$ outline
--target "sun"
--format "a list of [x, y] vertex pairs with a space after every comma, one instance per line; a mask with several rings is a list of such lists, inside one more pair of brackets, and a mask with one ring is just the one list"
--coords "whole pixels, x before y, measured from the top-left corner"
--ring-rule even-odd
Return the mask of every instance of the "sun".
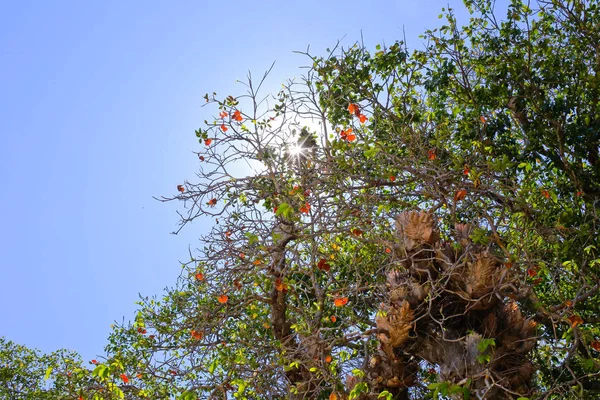
[[297, 156], [295, 157], [302, 155], [302, 154], [305, 149], [299, 145], [297, 144], [295, 144], [289, 149], [291, 157], [292, 156]]

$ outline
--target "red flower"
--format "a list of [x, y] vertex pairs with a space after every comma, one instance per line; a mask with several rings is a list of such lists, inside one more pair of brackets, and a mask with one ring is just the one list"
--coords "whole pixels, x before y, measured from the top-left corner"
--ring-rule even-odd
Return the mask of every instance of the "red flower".
[[300, 211], [307, 214], [309, 212], [310, 208], [310, 204], [307, 202], [302, 206], [300, 207]]
[[218, 300], [219, 303], [223, 304], [227, 303], [228, 299], [228, 296], [223, 294], [223, 295], [218, 296], [217, 300]]
[[341, 298], [336, 298], [334, 301], [334, 305], [337, 307], [341, 307], [346, 305], [348, 303], [349, 299], [346, 297], [339, 297]]
[[356, 116], [359, 116], [360, 114], [360, 109], [358, 105], [353, 103], [350, 103], [348, 106], [348, 110], [350, 114], [352, 114]]
[[208, 138], [210, 139], [205, 139], [204, 143], [205, 143], [206, 146], [208, 146], [212, 143], [212, 139]]
[[222, 124], [220, 127], [220, 129], [224, 132], [225, 132], [229, 129], [224, 125], [226, 124]]
[[351, 233], [355, 236], [361, 236], [364, 232], [361, 230], [357, 228], [353, 228], [351, 231]]
[[343, 129], [340, 133], [341, 138], [346, 140], [350, 142], [354, 141], [356, 138], [357, 137], [353, 134], [353, 130], [352, 128], [348, 128], [345, 132]]
[[186, 190], [185, 189], [183, 185], [177, 185], [177, 190], [182, 193]]
[[225, 111], [223, 111], [219, 113], [219, 117], [222, 119], [223, 119], [228, 116], [228, 113]]
[[203, 336], [203, 333], [195, 330], [192, 330], [191, 333], [192, 338], [195, 340], [201, 340]]
[[361, 114], [360, 113], [359, 118], [360, 123], [364, 124], [367, 120], [368, 119], [365, 115]]
[[437, 158], [435, 149], [432, 149], [428, 151], [428, 159], [431, 160], [435, 160]]
[[236, 110], [233, 115], [233, 119], [239, 122], [243, 120], [243, 118], [240, 111], [238, 110]]
[[465, 198], [466, 197], [467, 191], [463, 189], [461, 189], [456, 192], [454, 196], [454, 201], [456, 202]]
[[317, 265], [317, 267], [320, 271], [321, 270], [329, 271], [331, 267], [327, 260], [322, 258], [323, 259], [320, 259]]
[[121, 374], [120, 377], [124, 383], [128, 383], [129, 381], [129, 379], [126, 374]]

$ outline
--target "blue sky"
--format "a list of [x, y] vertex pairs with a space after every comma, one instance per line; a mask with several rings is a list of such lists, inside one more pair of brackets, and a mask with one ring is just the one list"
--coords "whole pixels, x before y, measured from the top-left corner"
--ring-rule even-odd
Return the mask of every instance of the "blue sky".
[[178, 222], [176, 203], [160, 204], [151, 196], [174, 195], [177, 184], [194, 179], [198, 160], [191, 152], [200, 148], [193, 133], [212, 112], [202, 107], [204, 93], [239, 94], [244, 90], [235, 80], [243, 80], [249, 69], [257, 77], [277, 61], [266, 90], [274, 93], [286, 79], [299, 75], [307, 60], [291, 51], [309, 48], [318, 56], [344, 36], [347, 45], [363, 37], [368, 47], [402, 38], [404, 28], [410, 47], [422, 47], [418, 34], [442, 24], [436, 17], [448, 3], [464, 16], [463, 4], [458, 0], [344, 1], [182, 1], [36, 1], [0, 2], [0, 176], [1, 264], [3, 283], [0, 289], [0, 336], [47, 352], [62, 348], [77, 350], [87, 361], [102, 353], [112, 322], [133, 317], [138, 293], [153, 295], [174, 284], [180, 270], [180, 261], [188, 258], [188, 245], [193, 249], [210, 222], [190, 224], [177, 236], [171, 234]]

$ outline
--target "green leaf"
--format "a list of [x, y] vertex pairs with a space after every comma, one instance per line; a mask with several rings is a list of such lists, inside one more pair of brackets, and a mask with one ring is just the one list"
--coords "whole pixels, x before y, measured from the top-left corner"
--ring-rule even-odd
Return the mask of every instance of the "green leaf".
[[392, 400], [393, 398], [393, 394], [386, 390], [384, 391], [382, 391], [378, 396], [378, 398], [385, 398], [387, 400]]
[[48, 380], [50, 377], [53, 370], [53, 366], [52, 368], [51, 366], [47, 368], [45, 373], [44, 380]]
[[218, 361], [216, 358], [210, 365], [208, 370], [210, 374], [213, 374], [215, 370], [218, 365]]
[[292, 216], [294, 211], [292, 207], [287, 203], [283, 203], [278, 206], [276, 213], [277, 216], [284, 216], [282, 217], [288, 218]]
[[184, 391], [179, 398], [179, 400], [194, 400], [196, 399], [196, 395], [192, 392], [188, 391]]

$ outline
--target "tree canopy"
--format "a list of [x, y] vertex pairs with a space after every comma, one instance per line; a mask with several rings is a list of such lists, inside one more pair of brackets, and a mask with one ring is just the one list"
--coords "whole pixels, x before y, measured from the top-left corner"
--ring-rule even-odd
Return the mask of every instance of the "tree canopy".
[[242, 96], [206, 94], [206, 104], [216, 115], [197, 130], [199, 179], [177, 185], [177, 194], [160, 200], [182, 203], [181, 229], [199, 218], [211, 218], [214, 224], [184, 265], [179, 281], [162, 299], [142, 297], [134, 322], [116, 326], [107, 343], [107, 355], [85, 369], [73, 354], [44, 356], [2, 340], [0, 377], [11, 398], [294, 399], [439, 399], [446, 398], [525, 399], [592, 399], [600, 393], [600, 240], [598, 235], [600, 191], [600, 10], [598, 2], [580, 0], [512, 1], [502, 19], [490, 0], [464, 0], [471, 17], [466, 26], [459, 26], [451, 8], [442, 11], [443, 26], [424, 32], [425, 48], [412, 50], [402, 41], [369, 49], [360, 43], [348, 47], [336, 46], [323, 57], [305, 53], [309, 66], [301, 78], [288, 81], [278, 94], [260, 92], [267, 74], [258, 81], [249, 76]]

